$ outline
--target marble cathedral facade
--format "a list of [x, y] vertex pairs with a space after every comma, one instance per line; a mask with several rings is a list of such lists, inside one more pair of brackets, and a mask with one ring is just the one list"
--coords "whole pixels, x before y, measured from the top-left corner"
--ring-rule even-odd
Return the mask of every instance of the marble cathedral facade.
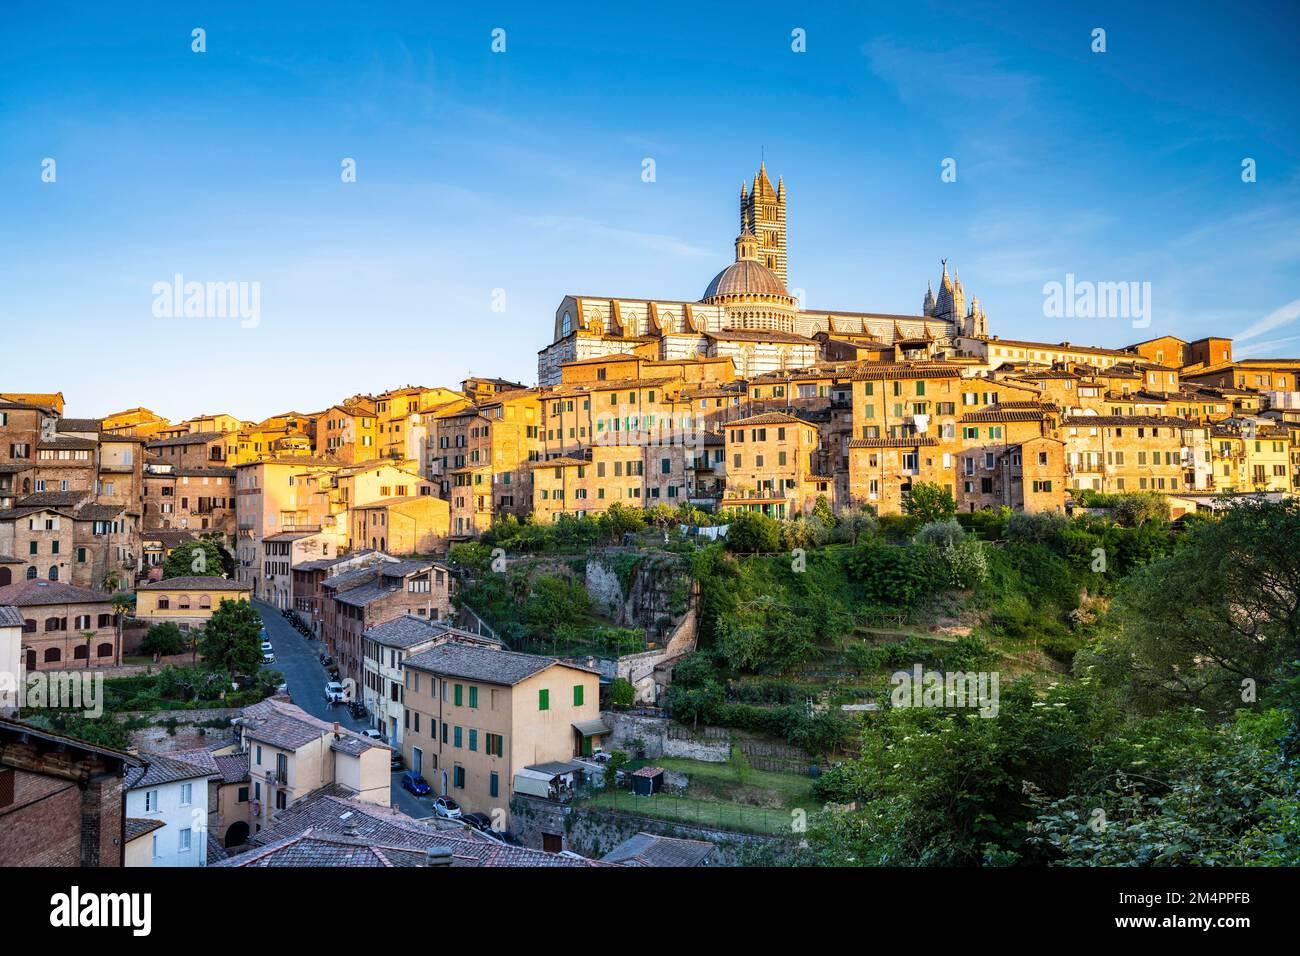
[[740, 378], [809, 366], [825, 358], [826, 342], [843, 336], [846, 341], [879, 343], [882, 347], [919, 342], [930, 356], [950, 355], [959, 336], [986, 337], [988, 324], [976, 298], [968, 306], [960, 278], [949, 276], [945, 259], [938, 293], [928, 288], [920, 315], [804, 309], [788, 290], [786, 211], [787, 194], [782, 180], [774, 187], [762, 165], [751, 183], [742, 183], [740, 199], [740, 232], [735, 241], [735, 261], [715, 276], [698, 301], [566, 296], [556, 310], [552, 343], [538, 353], [538, 383], [544, 387], [560, 382], [560, 368], [564, 363], [628, 353], [652, 359], [730, 357]]

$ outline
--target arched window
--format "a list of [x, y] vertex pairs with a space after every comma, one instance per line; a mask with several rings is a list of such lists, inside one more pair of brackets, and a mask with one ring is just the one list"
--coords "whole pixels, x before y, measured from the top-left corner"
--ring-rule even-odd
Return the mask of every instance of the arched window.
[[113, 615], [102, 613], [97, 616], [98, 628], [111, 627], [113, 624]]
[[97, 648], [97, 658], [113, 657], [113, 644], [106, 642], [104, 643], [100, 643]]
[[89, 660], [89, 646], [83, 643], [78, 643], [73, 649], [73, 660]]
[[190, 609], [190, 597], [187, 595], [181, 595], [178, 599], [178, 609]]
[[199, 599], [199, 609], [211, 609], [212, 604], [210, 595], [202, 595]]
[[44, 626], [45, 633], [62, 630], [62, 619], [55, 617], [49, 617], [45, 619]]
[[170, 609], [170, 602], [169, 598], [165, 596], [158, 597], [157, 606], [158, 609]]
[[77, 615], [74, 627], [78, 630], [89, 630], [91, 627], [91, 619], [90, 615]]
[[29, 672], [35, 670], [37, 666], [37, 657], [34, 649], [28, 648], [26, 654], [26, 668]]
[[58, 663], [61, 659], [61, 652], [59, 648], [55, 647], [45, 649], [43, 657], [44, 663]]
[[59, 581], [59, 572], [57, 566], [51, 566], [49, 572], [49, 580], [54, 581]]
[[25, 619], [23, 629], [24, 633], [35, 633], [38, 627], [37, 622], [33, 619]]
[[30, 580], [37, 578], [37, 570], [35, 566], [29, 566], [26, 571], [26, 578]]

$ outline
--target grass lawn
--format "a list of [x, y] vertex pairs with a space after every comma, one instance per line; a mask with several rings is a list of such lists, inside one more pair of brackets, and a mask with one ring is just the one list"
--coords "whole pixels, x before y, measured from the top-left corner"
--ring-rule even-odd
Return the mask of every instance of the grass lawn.
[[688, 784], [685, 794], [663, 793], [648, 797], [637, 797], [626, 789], [599, 793], [586, 801], [589, 805], [605, 807], [666, 819], [749, 832], [781, 834], [790, 834], [795, 808], [811, 812], [821, 808], [811, 793], [813, 779], [803, 776], [750, 769], [743, 773], [731, 763], [715, 763], [668, 757], [629, 763], [626, 768], [634, 770], [642, 766], [655, 766], [687, 775]]

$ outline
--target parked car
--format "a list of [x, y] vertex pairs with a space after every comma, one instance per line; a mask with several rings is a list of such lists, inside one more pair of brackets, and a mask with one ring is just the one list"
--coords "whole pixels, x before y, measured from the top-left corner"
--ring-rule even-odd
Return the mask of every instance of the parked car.
[[394, 750], [391, 755], [390, 768], [394, 772], [403, 770], [405, 766], [403, 755], [400, 751]]
[[262, 664], [265, 665], [276, 663], [276, 659], [273, 653], [267, 651], [263, 651], [262, 658]]
[[343, 703], [345, 701], [346, 693], [342, 684], [336, 681], [330, 681], [325, 686], [325, 698], [328, 703], [333, 704]]
[[440, 796], [435, 799], [433, 807], [436, 815], [446, 819], [460, 819], [462, 815], [461, 807], [453, 798], [446, 796]]
[[491, 818], [486, 814], [479, 812], [472, 812], [474, 813], [462, 814], [461, 820], [476, 829], [486, 832], [491, 832]]
[[366, 737], [383, 743], [387, 743], [387, 741], [383, 734], [372, 728], [368, 728], [360, 731], [361, 735]]
[[400, 785], [411, 793], [416, 796], [427, 796], [432, 792], [431, 788], [421, 775], [408, 771], [401, 776], [400, 781]]

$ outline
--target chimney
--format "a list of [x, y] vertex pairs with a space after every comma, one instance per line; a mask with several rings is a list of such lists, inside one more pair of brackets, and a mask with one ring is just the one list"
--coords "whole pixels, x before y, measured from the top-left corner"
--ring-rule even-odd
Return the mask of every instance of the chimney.
[[335, 740], [341, 740], [340, 727], [340, 723], [336, 720], [333, 724], [333, 731]]
[[450, 866], [452, 862], [452, 850], [448, 847], [431, 847], [426, 849], [424, 859], [424, 867], [431, 867]]

